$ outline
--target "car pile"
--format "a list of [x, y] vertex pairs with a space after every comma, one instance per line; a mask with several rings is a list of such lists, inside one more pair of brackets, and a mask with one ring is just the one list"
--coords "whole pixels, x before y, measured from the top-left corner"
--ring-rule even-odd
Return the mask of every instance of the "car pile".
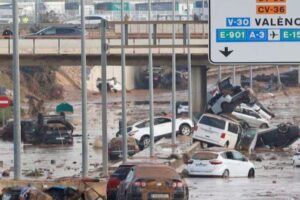
[[202, 115], [196, 124], [193, 136], [192, 135], [194, 141], [200, 141], [202, 147], [211, 146], [215, 146], [248, 150], [252, 151], [257, 147], [270, 147], [281, 148], [289, 146], [300, 137], [299, 131], [299, 127], [292, 124], [281, 124], [272, 127], [270, 121], [275, 115], [260, 103], [249, 89], [245, 89], [239, 86], [232, 86], [230, 82], [230, 78], [226, 78], [218, 83], [218, 88], [217, 92], [215, 91], [208, 103], [208, 111]]

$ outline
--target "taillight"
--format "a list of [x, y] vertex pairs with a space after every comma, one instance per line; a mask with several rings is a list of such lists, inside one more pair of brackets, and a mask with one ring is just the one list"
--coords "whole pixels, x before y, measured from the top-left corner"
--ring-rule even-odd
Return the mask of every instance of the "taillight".
[[110, 178], [107, 184], [107, 188], [117, 188], [119, 185], [121, 181], [117, 178], [113, 177], [114, 178]]
[[211, 163], [209, 164], [216, 165], [222, 164], [222, 161], [218, 160], [210, 160], [209, 162]]
[[183, 188], [183, 183], [180, 181], [173, 181], [172, 186], [174, 189], [179, 189]]
[[134, 184], [135, 187], [146, 187], [146, 182], [144, 181], [136, 181]]
[[226, 133], [222, 133], [221, 136], [222, 140], [223, 139], [226, 137]]

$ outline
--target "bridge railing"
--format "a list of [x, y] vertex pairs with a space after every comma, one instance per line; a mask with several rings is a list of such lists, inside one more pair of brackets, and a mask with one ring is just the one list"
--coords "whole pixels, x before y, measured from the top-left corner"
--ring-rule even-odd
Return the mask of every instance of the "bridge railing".
[[[207, 39], [208, 33], [204, 27], [208, 24], [191, 21], [129, 21], [125, 21], [125, 45], [126, 53], [135, 54], [147, 54], [148, 48], [152, 48], [154, 53], [170, 53], [170, 48], [172, 48], [172, 26], [174, 22], [176, 32], [175, 49], [176, 53], [186, 53], [188, 48], [190, 48], [192, 53], [207, 53], [207, 49], [208, 43]], [[20, 54], [80, 54], [80, 36], [75, 37], [57, 36], [37, 36], [21, 35], [19, 43], [19, 50]], [[109, 22], [109, 27], [114, 27], [108, 29], [107, 38], [108, 54], [117, 54], [121, 53], [121, 22]], [[86, 50], [87, 54], [101, 54], [100, 28], [88, 33], [86, 43]], [[12, 38], [8, 38], [0, 37], [0, 54], [12, 54]], [[148, 46], [148, 27], [150, 23], [153, 28], [153, 33], [152, 37], [153, 43], [152, 47]], [[190, 46], [187, 45], [187, 28], [190, 28]]]

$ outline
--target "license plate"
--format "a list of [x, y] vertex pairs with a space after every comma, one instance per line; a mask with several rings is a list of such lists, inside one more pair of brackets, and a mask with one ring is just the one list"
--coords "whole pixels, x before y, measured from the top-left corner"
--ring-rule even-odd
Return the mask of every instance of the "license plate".
[[56, 137], [56, 140], [64, 140], [64, 137]]
[[151, 198], [156, 199], [168, 199], [169, 198], [169, 194], [151, 194]]

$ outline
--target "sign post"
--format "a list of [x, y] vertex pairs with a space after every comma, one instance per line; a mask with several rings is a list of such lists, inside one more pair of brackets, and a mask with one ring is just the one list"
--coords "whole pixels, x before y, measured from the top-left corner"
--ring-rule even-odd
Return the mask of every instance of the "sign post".
[[214, 64], [231, 63], [263, 64], [267, 63], [274, 64], [281, 64], [300, 63], [300, 59], [299, 55], [300, 49], [300, 15], [299, 10], [300, 4], [300, 0], [236, 0], [210, 0], [210, 34], [209, 57], [210, 62]]
[[5, 115], [5, 109], [9, 107], [11, 104], [12, 106], [12, 100], [6, 96], [0, 96], [0, 107], [2, 110], [2, 127], [6, 126], [5, 125], [5, 120], [6, 122]]

